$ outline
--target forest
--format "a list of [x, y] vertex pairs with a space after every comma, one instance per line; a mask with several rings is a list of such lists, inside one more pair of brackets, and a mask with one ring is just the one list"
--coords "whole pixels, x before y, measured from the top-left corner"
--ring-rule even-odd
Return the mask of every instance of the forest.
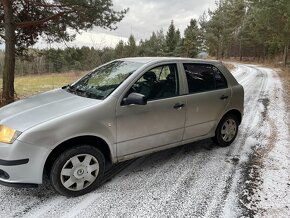
[[[70, 71], [71, 70], [87, 70], [92, 69], [101, 64], [117, 58], [140, 56], [165, 56], [188, 57], [195, 58], [202, 52], [207, 52], [212, 58], [221, 59], [236, 58], [240, 60], [249, 60], [261, 62], [269, 60], [285, 65], [287, 64], [290, 36], [290, 1], [286, 0], [219, 0], [215, 10], [205, 12], [198, 20], [192, 19], [183, 33], [174, 25], [174, 20], [170, 24], [167, 31], [161, 30], [152, 33], [151, 38], [138, 40], [131, 34], [127, 42], [121, 41], [117, 44], [115, 48], [107, 48], [97, 49], [93, 47], [69, 47], [62, 49], [27, 49], [22, 55], [17, 57], [15, 73], [18, 75], [35, 74]], [[0, 54], [0, 70], [3, 64], [4, 56], [3, 51]]]

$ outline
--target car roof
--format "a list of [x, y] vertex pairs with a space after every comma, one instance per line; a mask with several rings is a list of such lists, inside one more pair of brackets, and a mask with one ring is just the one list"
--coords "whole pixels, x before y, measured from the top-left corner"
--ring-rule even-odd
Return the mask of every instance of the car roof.
[[118, 60], [134, 62], [144, 63], [154, 62], [171, 61], [183, 61], [188, 62], [199, 63], [216, 64], [221, 63], [220, 61], [216, 60], [199, 59], [191, 58], [172, 57], [171, 57], [129, 57], [131, 58], [126, 58], [118, 59]]

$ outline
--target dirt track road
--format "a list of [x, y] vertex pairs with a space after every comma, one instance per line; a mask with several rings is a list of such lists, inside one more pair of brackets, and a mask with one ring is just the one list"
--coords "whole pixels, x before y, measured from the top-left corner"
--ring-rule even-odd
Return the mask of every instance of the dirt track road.
[[239, 82], [245, 87], [245, 114], [238, 137], [231, 147], [220, 148], [214, 145], [210, 140], [206, 140], [161, 152], [132, 161], [116, 167], [111, 173], [114, 177], [94, 192], [78, 198], [68, 198], [56, 195], [48, 184], [41, 186], [36, 189], [17, 189], [0, 186], [0, 217], [111, 217], [238, 217], [269, 216], [290, 217], [290, 199], [289, 168], [290, 164], [289, 143], [289, 125], [286, 121], [287, 112], [284, 105], [282, 85], [277, 73], [270, 69], [249, 65], [237, 65], [233, 73]]

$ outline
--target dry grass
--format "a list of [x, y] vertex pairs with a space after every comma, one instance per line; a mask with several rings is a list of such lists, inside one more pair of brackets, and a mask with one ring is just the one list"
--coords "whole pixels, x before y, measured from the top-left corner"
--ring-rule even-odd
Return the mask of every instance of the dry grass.
[[235, 69], [235, 66], [232, 64], [228, 62], [223, 62], [223, 63], [230, 72], [233, 72], [231, 71]]
[[[288, 68], [286, 69], [282, 69], [279, 73], [280, 78], [283, 83], [284, 93], [284, 100], [286, 104], [287, 110], [288, 111], [290, 110], [290, 69]], [[287, 122], [290, 124], [290, 115], [288, 112], [288, 115]], [[289, 126], [289, 133], [290, 131], [290, 125]]]
[[[19, 98], [23, 98], [29, 96], [39, 93], [47, 91], [64, 86], [65, 85], [71, 83], [79, 78], [86, 73], [82, 72], [71, 72], [69, 73], [52, 74], [36, 75], [31, 75], [20, 77], [16, 77], [15, 80], [15, 89], [16, 93]], [[1, 85], [2, 87], [2, 79], [0, 79]]]

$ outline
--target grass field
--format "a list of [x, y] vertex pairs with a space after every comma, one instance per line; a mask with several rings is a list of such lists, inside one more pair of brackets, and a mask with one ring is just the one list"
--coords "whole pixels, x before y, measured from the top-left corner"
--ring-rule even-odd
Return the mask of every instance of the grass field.
[[[16, 77], [15, 80], [15, 88], [16, 94], [18, 98], [22, 98], [50, 90], [61, 87], [65, 85], [73, 82], [80, 78], [80, 77], [86, 73], [82, 72], [71, 72], [69, 73], [50, 74], [38, 75], [31, 75], [20, 77]], [[2, 79], [0, 80], [1, 84], [0, 86], [2, 87]]]

